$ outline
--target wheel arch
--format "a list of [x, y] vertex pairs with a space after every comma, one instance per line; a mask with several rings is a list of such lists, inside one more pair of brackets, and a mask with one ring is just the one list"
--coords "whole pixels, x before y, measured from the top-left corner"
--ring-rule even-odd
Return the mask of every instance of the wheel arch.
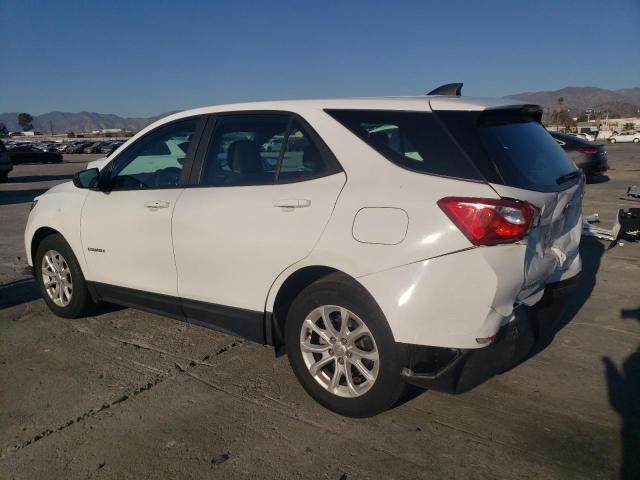
[[55, 229], [50, 227], [42, 226], [37, 229], [34, 233], [31, 239], [30, 248], [29, 252], [31, 257], [32, 263], [34, 263], [34, 269], [35, 267], [35, 254], [38, 247], [41, 242], [47, 237], [51, 235], [57, 234], [62, 235], [59, 231]]
[[[289, 273], [279, 286], [274, 284], [271, 294], [267, 300], [266, 317], [266, 335], [267, 343], [272, 344], [275, 348], [277, 357], [284, 354], [284, 350], [285, 342], [284, 337], [286, 318], [290, 307], [294, 299], [308, 286], [324, 277], [333, 274], [338, 273], [363, 288], [362, 284], [354, 277], [337, 268], [324, 265], [307, 265]], [[268, 303], [271, 298], [273, 303]]]

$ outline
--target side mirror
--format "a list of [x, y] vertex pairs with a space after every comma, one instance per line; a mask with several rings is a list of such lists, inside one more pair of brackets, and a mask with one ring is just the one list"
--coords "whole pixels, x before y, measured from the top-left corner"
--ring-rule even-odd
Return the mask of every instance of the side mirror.
[[97, 168], [90, 168], [92, 169], [83, 170], [75, 173], [73, 177], [73, 182], [76, 187], [85, 189], [92, 188], [96, 188], [98, 185], [99, 176], [100, 172]]

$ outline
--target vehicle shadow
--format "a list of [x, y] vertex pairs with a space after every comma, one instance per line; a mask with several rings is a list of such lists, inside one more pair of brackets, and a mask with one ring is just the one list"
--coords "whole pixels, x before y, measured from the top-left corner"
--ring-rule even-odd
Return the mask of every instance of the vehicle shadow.
[[[0, 286], [0, 310], [10, 308], [42, 298], [40, 289], [34, 277], [27, 278], [11, 282]], [[107, 303], [101, 303], [86, 316], [97, 316], [108, 313], [119, 311], [127, 308], [118, 305]]]
[[46, 192], [49, 189], [31, 189], [29, 190], [16, 190], [0, 191], [0, 205], [7, 205], [23, 203], [28, 203], [32, 202], [34, 198]]
[[71, 174], [65, 174], [63, 175], [41, 175], [25, 176], [9, 177], [8, 183], [28, 183], [48, 181], [65, 180], [69, 180], [74, 176]]
[[610, 180], [610, 177], [607, 175], [600, 174], [596, 175], [591, 175], [587, 177], [586, 183], [589, 184], [595, 184], [604, 183]]
[[0, 285], [0, 310], [12, 307], [33, 301], [42, 297], [34, 278], [26, 278], [2, 285]]
[[[622, 423], [621, 436], [621, 451], [622, 455], [620, 473], [621, 480], [640, 479], [640, 345], [635, 352], [625, 359], [620, 370], [608, 356], [602, 358], [605, 369], [605, 376], [607, 381], [609, 401], [613, 409], [620, 415]], [[640, 308], [629, 310], [621, 310], [621, 318], [626, 319], [634, 319], [640, 322]]]

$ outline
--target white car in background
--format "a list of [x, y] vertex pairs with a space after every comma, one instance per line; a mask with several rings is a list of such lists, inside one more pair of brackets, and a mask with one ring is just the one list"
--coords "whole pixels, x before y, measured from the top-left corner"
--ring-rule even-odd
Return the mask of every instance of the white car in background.
[[609, 137], [608, 141], [611, 143], [616, 143], [621, 142], [619, 143], [627, 142], [640, 143], [640, 132], [632, 131], [623, 132]]
[[574, 135], [585, 140], [593, 142], [594, 140], [595, 142], [596, 137], [594, 134], [588, 133], [579, 133], [575, 134], [572, 135]]
[[[135, 307], [275, 346], [277, 354], [286, 352], [297, 378], [312, 397], [331, 410], [349, 416], [372, 416], [392, 406], [407, 384], [459, 392], [476, 352], [510, 352], [509, 359], [523, 359], [561, 303], [554, 294], [572, 286], [581, 268], [579, 250], [584, 177], [540, 123], [541, 109], [515, 101], [463, 98], [447, 87], [425, 97], [289, 101], [224, 105], [181, 112], [150, 125], [107, 158], [36, 198], [25, 229], [25, 247], [46, 304], [57, 315], [72, 318], [88, 314], [101, 301]], [[289, 137], [304, 148], [281, 148], [277, 156], [260, 147], [279, 138], [286, 147]], [[545, 316], [539, 319], [530, 312], [544, 296]], [[484, 376], [491, 363], [483, 356], [478, 371]]]

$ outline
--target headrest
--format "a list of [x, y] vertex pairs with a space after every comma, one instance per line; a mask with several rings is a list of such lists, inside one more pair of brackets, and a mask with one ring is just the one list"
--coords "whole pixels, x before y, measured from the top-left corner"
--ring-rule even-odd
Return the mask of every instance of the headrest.
[[228, 164], [231, 170], [243, 174], [251, 174], [260, 173], [263, 171], [260, 157], [260, 149], [258, 145], [252, 141], [247, 139], [242, 139], [233, 142], [229, 145], [227, 159]]

